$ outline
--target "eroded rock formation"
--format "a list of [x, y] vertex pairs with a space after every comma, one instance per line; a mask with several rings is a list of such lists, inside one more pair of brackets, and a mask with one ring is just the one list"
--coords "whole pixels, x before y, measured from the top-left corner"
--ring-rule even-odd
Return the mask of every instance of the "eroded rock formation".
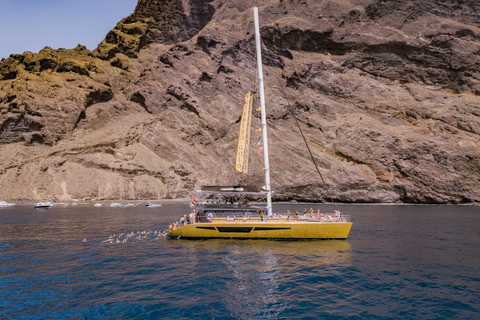
[[[0, 178], [2, 199], [140, 199], [185, 197], [204, 184], [263, 184], [262, 156], [252, 140], [251, 173], [243, 175], [233, 171], [243, 95], [248, 91], [257, 92], [253, 15], [248, 1], [196, 1], [140, 0], [133, 14], [119, 22], [93, 53], [81, 46], [70, 50], [45, 48], [38, 53], [14, 54], [0, 63]], [[272, 184], [276, 200], [326, 201], [328, 197], [311, 161], [291, 114], [295, 112], [334, 200], [349, 202], [405, 202], [460, 203], [480, 201], [480, 5], [475, 1], [416, 1], [370, 0], [312, 1], [271, 0], [262, 2], [260, 14], [264, 61]], [[255, 112], [253, 122], [259, 124], [259, 114]]]

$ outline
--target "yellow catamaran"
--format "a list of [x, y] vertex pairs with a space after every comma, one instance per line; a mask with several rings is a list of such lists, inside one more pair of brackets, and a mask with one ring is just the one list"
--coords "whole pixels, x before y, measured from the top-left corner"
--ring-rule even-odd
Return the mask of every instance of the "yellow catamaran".
[[[170, 230], [167, 235], [171, 238], [228, 238], [263, 239], [347, 239], [352, 223], [349, 216], [345, 216], [338, 211], [332, 214], [310, 212], [301, 214], [295, 213], [273, 213], [272, 208], [268, 152], [268, 145], [262, 69], [259, 25], [257, 8], [253, 8], [254, 14], [257, 61], [262, 125], [261, 129], [262, 133], [265, 173], [265, 187], [261, 190], [250, 187], [238, 186], [224, 187], [218, 186], [204, 187], [198, 192], [211, 198], [195, 205], [190, 217], [185, 216], [182, 225]], [[243, 109], [235, 170], [247, 173], [251, 123], [252, 98], [249, 92], [245, 97], [245, 104]], [[267, 199], [267, 207], [253, 206], [241, 200], [247, 197], [263, 197]]]

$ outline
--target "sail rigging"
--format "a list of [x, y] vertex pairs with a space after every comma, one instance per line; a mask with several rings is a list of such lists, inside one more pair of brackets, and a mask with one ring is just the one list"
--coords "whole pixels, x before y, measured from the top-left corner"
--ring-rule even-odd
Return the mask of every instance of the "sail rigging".
[[[288, 211], [284, 213], [272, 213], [272, 209], [268, 153], [268, 146], [263, 78], [258, 17], [258, 9], [254, 8], [256, 46], [257, 50], [257, 59], [258, 85], [260, 96], [260, 108], [256, 111], [261, 111], [261, 127], [254, 130], [261, 133], [257, 144], [260, 148], [258, 152], [264, 152], [265, 186], [262, 190], [244, 186], [216, 186], [204, 187], [197, 192], [205, 195], [204, 201], [192, 203], [194, 207], [188, 220], [186, 214], [180, 221], [173, 224], [169, 229], [168, 237], [181, 238], [224, 238], [259, 239], [346, 239], [352, 226], [348, 216], [344, 216], [337, 209], [334, 214], [321, 213], [319, 208], [316, 215], [312, 208], [310, 213], [299, 214], [297, 210], [294, 215]], [[242, 115], [236, 167], [237, 171], [248, 172], [248, 154], [250, 143], [252, 100], [249, 92], [245, 97], [245, 103]], [[238, 201], [237, 196], [267, 196], [267, 207], [253, 205], [245, 201]]]
[[[289, 99], [285, 91], [284, 85], [278, 73], [274, 68], [273, 70], [283, 96], [287, 102], [287, 112], [294, 118], [296, 126], [304, 142], [309, 155], [315, 167], [317, 172], [321, 179], [323, 186], [326, 191], [327, 198], [329, 199], [333, 206], [336, 212], [337, 210], [336, 204], [331, 194], [327, 184], [324, 178], [319, 169], [316, 161], [313, 155], [309, 145], [301, 127], [297, 116], [294, 109], [291, 104]], [[269, 55], [267, 48], [260, 38], [261, 43], [265, 49], [265, 52]], [[272, 56], [269, 57], [273, 58]]]
[[248, 168], [249, 150], [250, 142], [251, 120], [253, 97], [249, 91], [245, 96], [245, 101], [243, 109], [240, 127], [239, 137], [237, 151], [235, 170], [239, 172], [246, 173], [248, 172]]

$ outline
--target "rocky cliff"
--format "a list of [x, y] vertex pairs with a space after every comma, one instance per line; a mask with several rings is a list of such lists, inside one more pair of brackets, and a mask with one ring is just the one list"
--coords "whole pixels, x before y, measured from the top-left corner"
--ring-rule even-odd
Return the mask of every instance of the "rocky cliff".
[[[47, 47], [38, 53], [14, 54], [0, 63], [0, 199], [141, 199], [186, 197], [204, 184], [263, 184], [262, 154], [256, 151], [257, 134], [253, 133], [250, 173], [240, 174], [233, 171], [243, 95], [250, 90], [258, 97], [252, 5], [252, 1], [203, 0], [199, 1], [139, 0], [135, 12], [118, 23], [92, 53], [84, 47], [54, 50]], [[272, 185], [275, 200], [327, 201], [327, 195], [291, 115], [295, 113], [330, 192], [334, 200], [348, 202], [392, 202], [467, 203], [480, 201], [480, 5], [477, 1], [325, 0], [270, 0], [261, 2], [260, 13]], [[259, 126], [259, 113], [255, 111], [252, 122]]]

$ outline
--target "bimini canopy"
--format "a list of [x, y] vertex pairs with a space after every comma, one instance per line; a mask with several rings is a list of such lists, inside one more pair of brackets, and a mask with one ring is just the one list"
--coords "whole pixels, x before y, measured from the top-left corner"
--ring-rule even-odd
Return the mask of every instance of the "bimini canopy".
[[200, 190], [197, 190], [198, 193], [217, 194], [232, 195], [236, 194], [241, 195], [255, 195], [264, 196], [266, 195], [266, 191], [257, 187], [251, 186], [202, 186]]

